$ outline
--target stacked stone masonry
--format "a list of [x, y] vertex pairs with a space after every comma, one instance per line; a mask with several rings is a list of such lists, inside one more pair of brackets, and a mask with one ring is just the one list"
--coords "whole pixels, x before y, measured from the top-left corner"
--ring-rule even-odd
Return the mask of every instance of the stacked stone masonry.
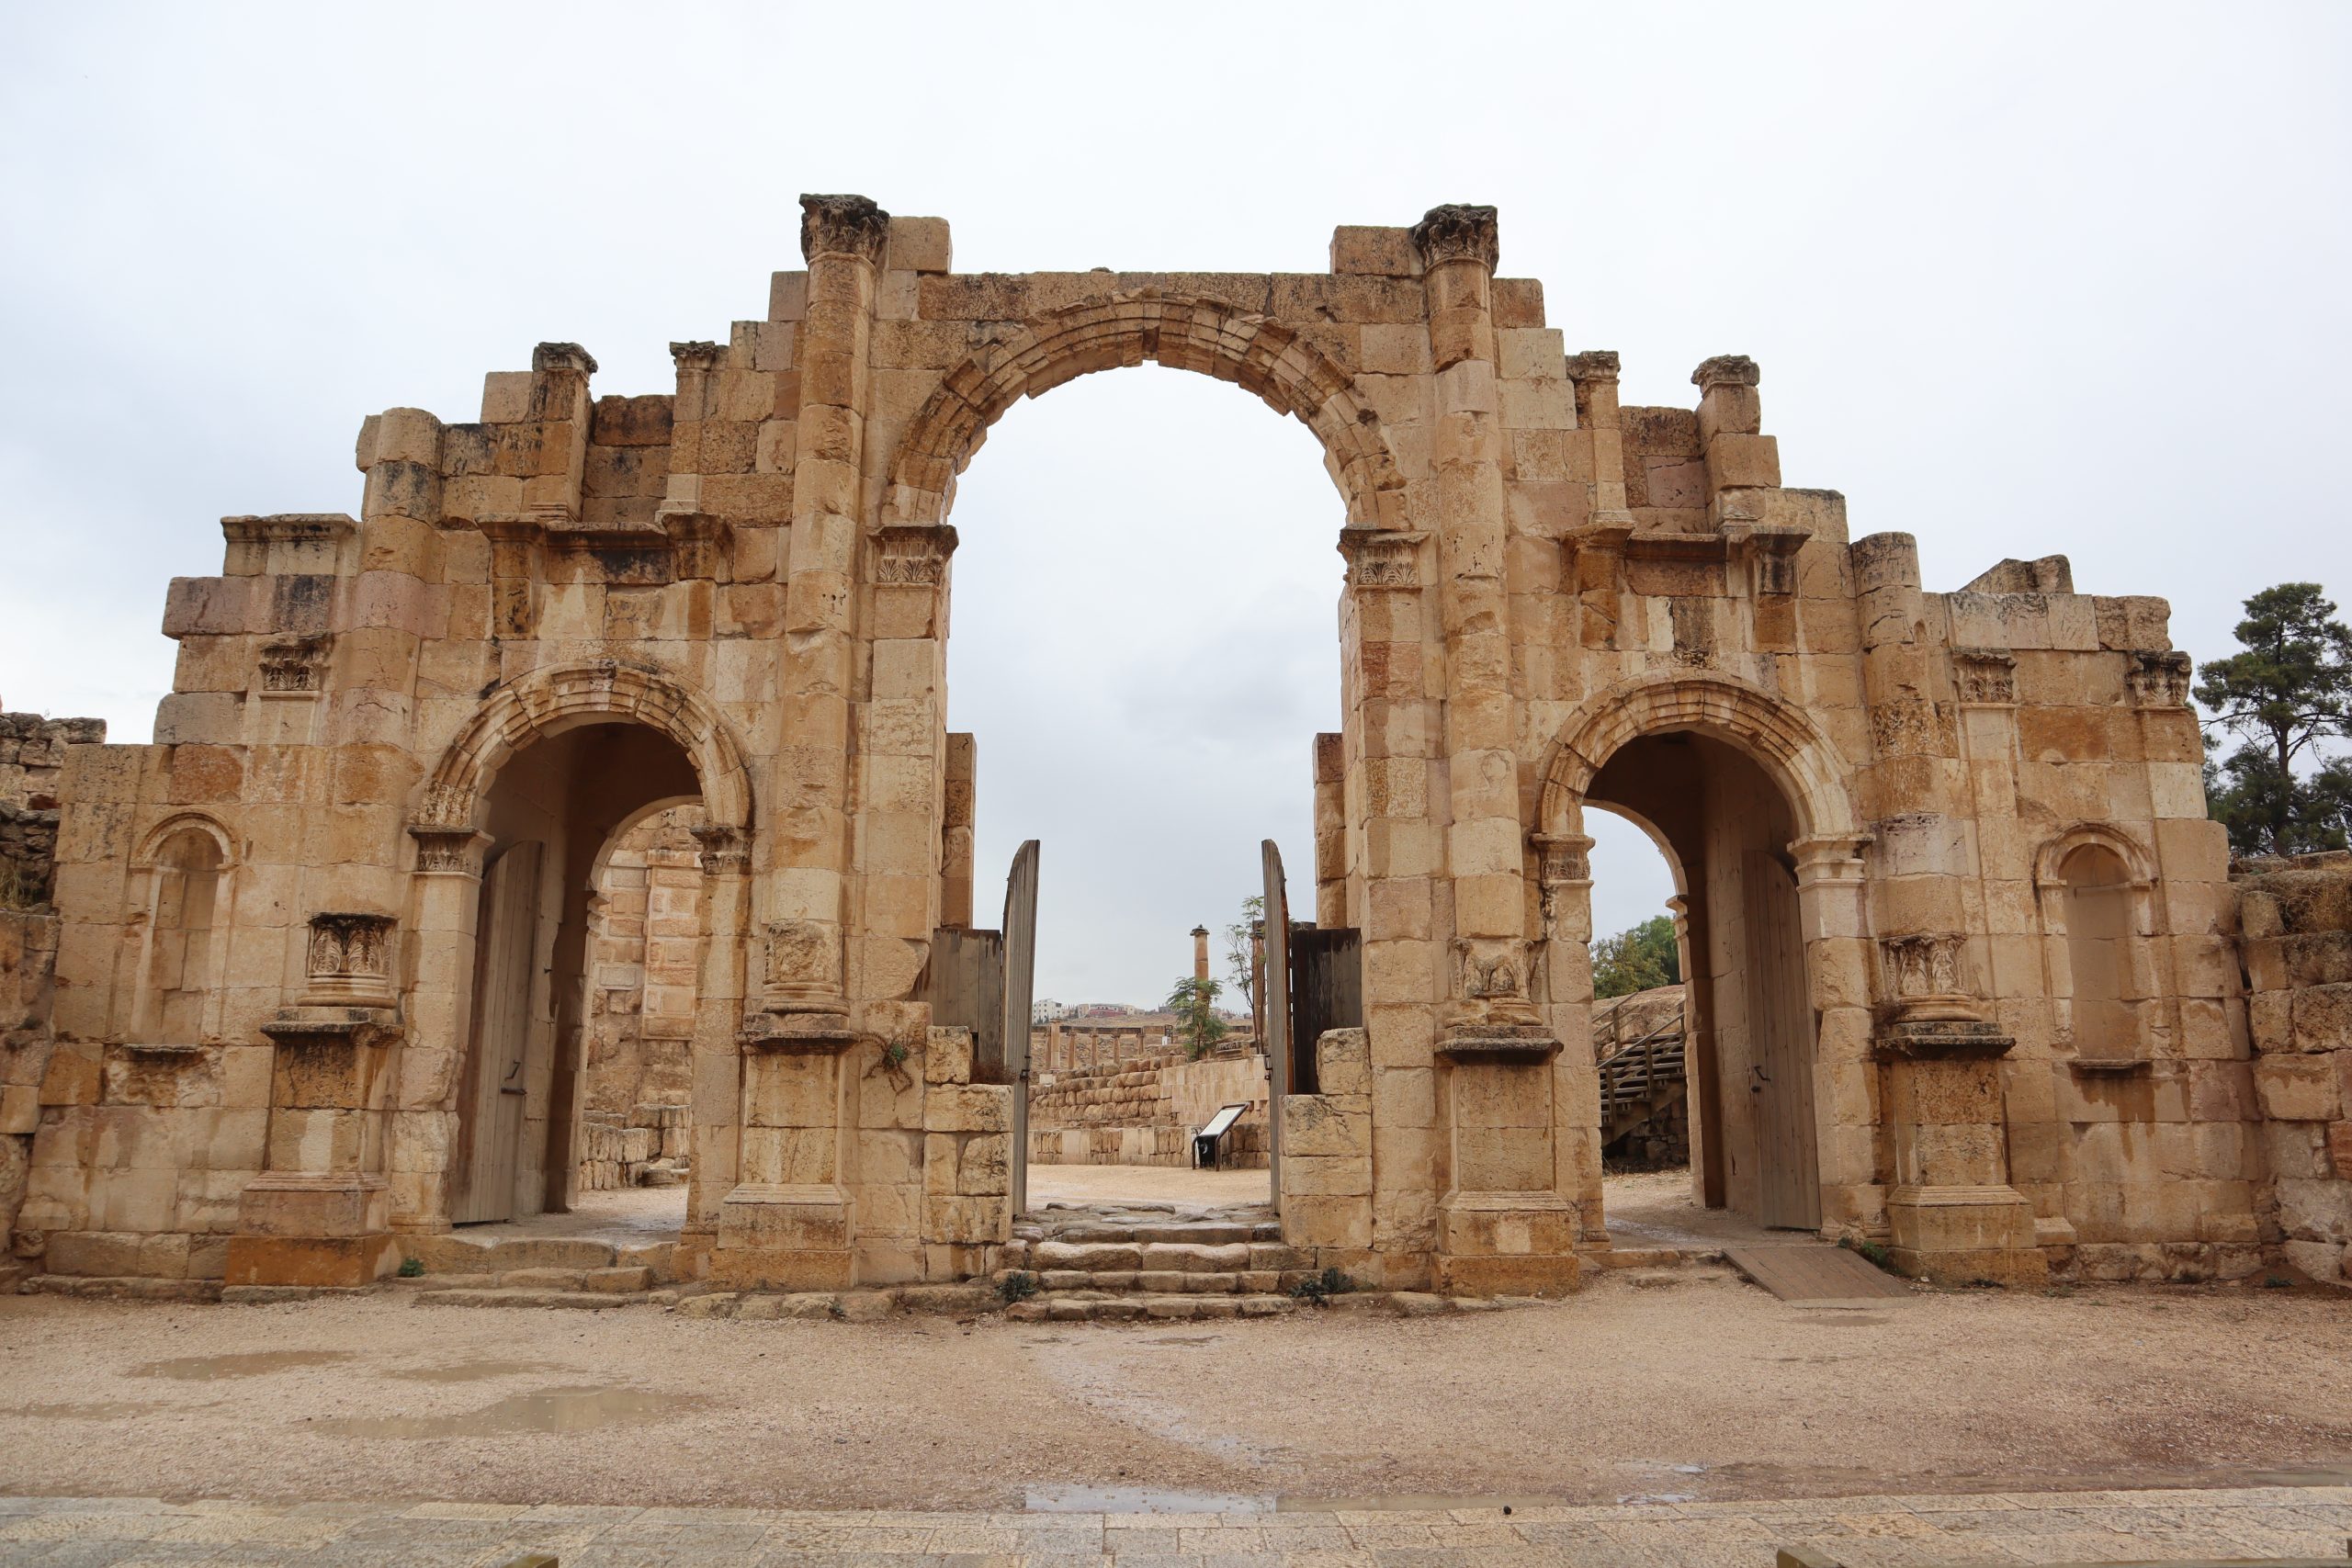
[[2258, 1131], [2260, 1149], [2248, 1151], [2250, 1167], [2268, 1172], [2278, 1237], [2287, 1261], [2315, 1280], [2352, 1281], [2352, 854], [2335, 853], [2246, 863], [2235, 885], [2242, 959], [2247, 987], [2253, 1061], [2211, 1064], [2187, 1086], [2192, 1101], [2235, 1110]]
[[970, 923], [975, 750], [944, 728], [955, 484], [994, 420], [1080, 375], [1151, 361], [1230, 382], [1314, 433], [1336, 488], [1340, 728], [1300, 761], [1317, 806], [1317, 864], [1297, 869], [1293, 910], [1360, 935], [1362, 1027], [1315, 1041], [1318, 1091], [1276, 1106], [1283, 1243], [1372, 1284], [1462, 1294], [1567, 1291], [1607, 1240], [1591, 1023], [1587, 802], [1641, 817], [1669, 852], [1690, 999], [1693, 1172], [1702, 1196], [1781, 1225], [1883, 1241], [1902, 1267], [1939, 1279], [2034, 1280], [2056, 1269], [2238, 1274], [2282, 1237], [2324, 1248], [2315, 1152], [2289, 1172], [2273, 1162], [2337, 1114], [2249, 1038], [2222, 832], [2205, 817], [2198, 730], [2161, 599], [2076, 593], [2064, 558], [2002, 563], [1956, 592], [1926, 592], [1907, 535], [1850, 536], [1842, 496], [1784, 485], [1751, 361], [1707, 360], [1692, 409], [1621, 407], [1615, 354], [1571, 350], [1535, 281], [1501, 276], [1493, 209], [1443, 206], [1410, 228], [1340, 228], [1320, 272], [956, 274], [944, 220], [892, 217], [861, 197], [805, 198], [801, 269], [775, 274], [761, 317], [673, 348], [672, 389], [596, 396], [590, 354], [559, 343], [488, 378], [476, 419], [391, 409], [361, 425], [358, 513], [228, 517], [221, 573], [172, 583], [164, 617], [179, 661], [148, 746], [67, 745], [58, 774], [53, 996], [43, 940], [6, 946], [17, 1029], [56, 1037], [36, 1086], [10, 1077], [9, 1126], [35, 1120], [15, 1245], [52, 1271], [220, 1277], [240, 1284], [364, 1282], [394, 1267], [395, 1235], [565, 1207], [576, 1197], [589, 1110], [593, 866], [646, 811], [695, 804], [692, 1022], [684, 1055], [693, 1170], [679, 1268], [725, 1284], [805, 1291], [986, 1275], [1011, 1237], [1009, 1087], [974, 1081], [969, 1042], [918, 1000], [935, 931]]
[[1119, 1056], [1096, 1064], [1040, 1072], [1035, 1077], [1030, 1103], [1030, 1158], [1036, 1164], [1189, 1166], [1193, 1160], [1193, 1138], [1228, 1104], [1247, 1107], [1219, 1145], [1220, 1164], [1229, 1168], [1263, 1168], [1269, 1161], [1266, 1105], [1269, 1085], [1265, 1057], [1247, 1040], [1219, 1045], [1195, 1060], [1181, 1048]]

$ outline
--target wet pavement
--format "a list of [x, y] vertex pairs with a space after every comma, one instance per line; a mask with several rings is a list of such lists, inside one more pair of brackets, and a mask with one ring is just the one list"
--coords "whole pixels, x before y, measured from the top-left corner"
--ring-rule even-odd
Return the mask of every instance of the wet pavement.
[[1943, 1563], [2181, 1562], [2217, 1558], [2343, 1558], [2352, 1526], [2352, 1486], [2316, 1485], [1587, 1506], [1315, 1507], [1268, 1499], [1125, 1489], [1100, 1494], [1097, 1508], [1070, 1512], [1048, 1498], [1027, 1511], [1002, 1513], [843, 1512], [443, 1503], [316, 1503], [277, 1506], [226, 1499], [0, 1498], [0, 1563], [109, 1568], [188, 1563], [315, 1568], [495, 1568], [527, 1553], [551, 1553], [564, 1568], [1430, 1568], [1442, 1564], [1769, 1568], [1781, 1547], [1806, 1549], [1851, 1568]]

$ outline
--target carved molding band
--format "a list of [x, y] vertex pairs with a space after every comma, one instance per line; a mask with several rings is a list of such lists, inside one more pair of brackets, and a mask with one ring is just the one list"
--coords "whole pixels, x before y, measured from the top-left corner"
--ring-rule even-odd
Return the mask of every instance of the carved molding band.
[[1424, 533], [1349, 527], [1341, 530], [1338, 547], [1348, 562], [1348, 584], [1353, 588], [1376, 591], [1411, 590], [1420, 588], [1419, 547], [1428, 536]]
[[1427, 268], [1455, 260], [1472, 260], [1492, 271], [1498, 263], [1498, 224], [1497, 209], [1492, 206], [1449, 204], [1430, 209], [1410, 232]]
[[889, 214], [863, 195], [802, 195], [799, 198], [803, 212], [801, 241], [803, 257], [811, 262], [826, 254], [846, 254], [878, 264], [888, 239]]
[[1893, 993], [1899, 1001], [1947, 998], [1964, 994], [1960, 974], [1960, 951], [1962, 939], [1955, 933], [1933, 933], [1886, 939], [1882, 943]]
[[2127, 654], [2127, 686], [2132, 705], [2138, 707], [2180, 707], [2188, 703], [2192, 662], [2188, 654], [2175, 650], [2133, 650]]
[[873, 582], [883, 585], [938, 585], [944, 581], [947, 563], [957, 545], [957, 534], [952, 526], [891, 525], [877, 530], [870, 556]]
[[266, 693], [314, 693], [322, 689], [326, 658], [332, 641], [328, 636], [323, 634], [275, 639], [263, 644], [258, 657], [263, 690]]
[[1539, 855], [1539, 875], [1541, 884], [1547, 886], [1571, 882], [1587, 882], [1590, 880], [1589, 852], [1596, 840], [1586, 835], [1535, 833], [1530, 837]]
[[2016, 703], [2015, 656], [2007, 650], [1984, 649], [1953, 649], [1952, 654], [1958, 699], [1962, 704], [1979, 705], [2009, 705]]
[[843, 992], [842, 935], [839, 927], [828, 921], [803, 919], [774, 921], [766, 926], [764, 953], [767, 1006], [772, 1010], [810, 1003], [839, 1008]]
[[747, 829], [723, 825], [706, 825], [689, 829], [700, 846], [699, 856], [701, 867], [706, 874], [743, 874], [748, 873], [750, 863], [751, 836]]
[[454, 826], [432, 822], [413, 823], [407, 830], [418, 846], [417, 872], [430, 874], [480, 874], [481, 851], [490, 842], [488, 837], [469, 825]]
[[395, 992], [392, 935], [395, 924], [392, 917], [369, 914], [322, 912], [311, 917], [307, 953], [308, 986], [303, 998], [306, 1005], [389, 1005]]

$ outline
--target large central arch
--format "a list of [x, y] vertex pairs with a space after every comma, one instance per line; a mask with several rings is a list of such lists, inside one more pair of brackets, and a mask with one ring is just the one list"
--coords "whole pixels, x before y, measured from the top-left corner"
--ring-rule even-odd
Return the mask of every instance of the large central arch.
[[1048, 312], [948, 372], [900, 437], [888, 471], [883, 521], [888, 525], [923, 525], [944, 520], [956, 479], [985, 440], [987, 430], [1019, 397], [1037, 395], [1080, 375], [1151, 361], [1237, 383], [1315, 430], [1346, 503], [1351, 526], [1402, 526], [1404, 483], [1381, 432], [1378, 412], [1358, 397], [1351, 378], [1290, 327], [1212, 299], [1148, 290]]

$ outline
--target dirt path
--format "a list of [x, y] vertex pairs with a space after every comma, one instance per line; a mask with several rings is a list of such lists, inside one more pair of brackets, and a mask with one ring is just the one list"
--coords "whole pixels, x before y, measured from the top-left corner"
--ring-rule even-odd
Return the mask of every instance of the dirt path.
[[0, 1298], [0, 1491], [852, 1506], [1005, 1506], [1032, 1486], [1141, 1486], [1311, 1498], [1408, 1493], [1600, 1501], [1659, 1495], [1728, 1497], [2245, 1480], [2263, 1472], [2352, 1465], [2352, 1312], [2337, 1298], [2246, 1289], [1926, 1293], [1865, 1313], [1792, 1309], [1716, 1270], [1690, 1269], [1638, 1279], [1617, 1276], [1559, 1305], [1416, 1321], [1306, 1313], [1286, 1320], [1100, 1328], [910, 1318], [877, 1324], [688, 1320], [650, 1307], [592, 1314], [425, 1308], [386, 1298], [247, 1307], [140, 1306], [37, 1297]]

